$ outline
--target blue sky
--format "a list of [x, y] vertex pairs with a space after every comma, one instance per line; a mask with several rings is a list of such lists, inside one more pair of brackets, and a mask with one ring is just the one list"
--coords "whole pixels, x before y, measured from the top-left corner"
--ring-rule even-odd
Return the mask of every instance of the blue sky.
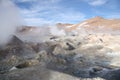
[[120, 18], [120, 0], [12, 0], [17, 6], [18, 7], [21, 14], [26, 24], [29, 25], [38, 26], [43, 24], [47, 24], [62, 23], [78, 23], [86, 19], [91, 18], [96, 16], [100, 16], [106, 18]]

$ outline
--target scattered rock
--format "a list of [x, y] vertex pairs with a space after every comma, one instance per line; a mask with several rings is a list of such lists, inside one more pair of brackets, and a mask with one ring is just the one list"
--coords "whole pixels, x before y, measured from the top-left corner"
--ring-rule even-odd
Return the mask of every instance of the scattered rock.
[[[103, 43], [103, 40], [105, 39], [101, 38], [98, 40], [102, 42], [98, 44], [94, 43], [90, 43], [87, 37], [81, 37], [87, 39], [85, 43], [84, 44], [84, 40], [82, 43], [82, 39], [77, 39], [79, 40], [73, 39], [77, 36], [71, 36], [73, 37], [67, 39], [61, 38], [63, 39], [56, 38], [59, 40], [55, 41], [51, 41], [38, 43], [26, 43], [20, 40], [18, 37], [14, 36], [11, 40], [7, 45], [0, 49], [0, 79], [5, 80], [51, 80], [57, 80], [55, 79], [62, 80], [108, 80], [118, 80], [120, 79], [119, 75], [120, 73], [119, 67], [117, 67], [118, 69], [116, 71], [116, 67], [111, 67], [110, 63], [117, 63], [116, 65], [120, 64], [119, 63], [119, 57], [114, 57], [115, 59], [112, 57], [108, 56], [107, 52], [113, 52], [112, 48], [110, 48], [102, 44], [106, 42], [104, 41]], [[54, 38], [55, 37], [51, 38], [54, 39]]]
[[22, 63], [17, 65], [17, 66], [15, 67], [19, 69], [28, 67], [39, 64], [39, 61], [37, 60], [28, 60]]
[[74, 50], [75, 49], [70, 43], [66, 43], [67, 47], [68, 45], [68, 50]]

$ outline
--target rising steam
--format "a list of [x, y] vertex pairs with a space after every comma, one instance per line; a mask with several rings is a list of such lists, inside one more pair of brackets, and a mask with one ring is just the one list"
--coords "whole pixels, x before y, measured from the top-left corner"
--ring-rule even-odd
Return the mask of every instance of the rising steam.
[[52, 35], [61, 36], [65, 36], [66, 34], [64, 30], [62, 28], [61, 30], [56, 27], [58, 26], [54, 26], [50, 27], [50, 32]]
[[16, 7], [12, 2], [13, 1], [7, 0], [0, 0], [0, 45], [6, 44], [10, 38], [10, 35], [11, 37], [14, 33], [17, 27], [21, 25], [21, 22], [20, 17], [18, 11]]

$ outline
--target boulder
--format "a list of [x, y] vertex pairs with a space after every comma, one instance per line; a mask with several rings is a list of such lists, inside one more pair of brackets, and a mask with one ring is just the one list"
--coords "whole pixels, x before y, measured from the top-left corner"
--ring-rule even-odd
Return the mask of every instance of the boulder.
[[20, 64], [26, 60], [36, 59], [34, 58], [38, 55], [36, 55], [34, 50], [28, 45], [26, 44], [17, 37], [15, 36], [14, 35], [10, 42], [5, 46], [4, 47], [1, 51], [0, 49], [0, 72], [9, 71], [9, 69], [13, 68], [12, 67], [17, 65]]

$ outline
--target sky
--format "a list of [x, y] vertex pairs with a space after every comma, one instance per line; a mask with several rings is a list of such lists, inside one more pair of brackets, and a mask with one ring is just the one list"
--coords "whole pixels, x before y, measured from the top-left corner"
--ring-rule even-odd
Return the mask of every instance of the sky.
[[10, 0], [14, 3], [15, 3], [19, 10], [20, 14], [22, 17], [26, 25], [37, 26], [43, 25], [46, 24], [65, 23], [70, 23], [75, 24], [87, 19], [92, 18], [96, 16], [100, 16], [106, 18], [119, 18], [120, 20], [120, 0]]

